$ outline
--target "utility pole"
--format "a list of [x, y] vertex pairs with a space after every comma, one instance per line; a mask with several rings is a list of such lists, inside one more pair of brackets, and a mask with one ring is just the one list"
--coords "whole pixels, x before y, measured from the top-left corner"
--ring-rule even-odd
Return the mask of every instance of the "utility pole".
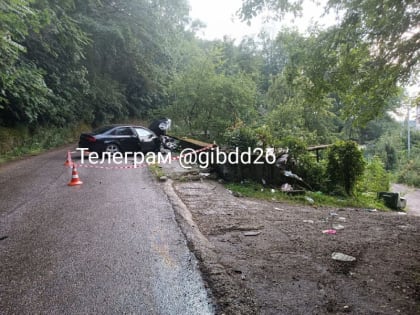
[[410, 158], [411, 148], [411, 141], [410, 124], [410, 110], [411, 108], [409, 102], [407, 105], [407, 153], [408, 159]]

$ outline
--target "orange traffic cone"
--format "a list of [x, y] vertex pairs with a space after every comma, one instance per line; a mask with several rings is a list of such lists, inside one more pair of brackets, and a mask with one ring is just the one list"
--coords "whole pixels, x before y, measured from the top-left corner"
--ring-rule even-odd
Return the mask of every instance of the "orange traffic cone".
[[70, 183], [69, 181], [68, 186], [74, 186], [83, 184], [83, 183], [79, 178], [77, 170], [76, 165], [77, 164], [73, 163], [72, 173], [72, 177]]
[[71, 153], [69, 150], [67, 154], [67, 159], [65, 163], [64, 164], [65, 166], [72, 167], [73, 165], [72, 159], [71, 157]]

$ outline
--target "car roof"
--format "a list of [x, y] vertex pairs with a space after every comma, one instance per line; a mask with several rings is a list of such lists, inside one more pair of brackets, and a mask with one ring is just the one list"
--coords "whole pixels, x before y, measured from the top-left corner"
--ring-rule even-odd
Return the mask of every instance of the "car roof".
[[138, 125], [120, 124], [114, 124], [110, 125], [105, 125], [101, 127], [97, 128], [93, 130], [94, 133], [99, 134], [107, 132], [115, 128], [126, 127], [135, 128], [139, 128], [147, 130], [153, 133], [153, 131], [146, 127]]

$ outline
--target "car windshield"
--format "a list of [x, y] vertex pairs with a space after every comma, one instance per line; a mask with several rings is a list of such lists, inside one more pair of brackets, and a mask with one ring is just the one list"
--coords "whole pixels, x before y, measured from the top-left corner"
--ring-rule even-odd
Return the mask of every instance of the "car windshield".
[[105, 126], [98, 128], [94, 130], [93, 129], [93, 134], [101, 134], [106, 132], [111, 129], [115, 127], [116, 126]]

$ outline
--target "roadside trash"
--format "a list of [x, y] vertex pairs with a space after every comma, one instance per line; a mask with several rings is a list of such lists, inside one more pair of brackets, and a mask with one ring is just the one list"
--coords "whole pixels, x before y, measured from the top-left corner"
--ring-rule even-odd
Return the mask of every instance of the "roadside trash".
[[335, 217], [339, 215], [338, 214], [334, 212], [332, 212], [328, 215]]
[[259, 231], [248, 231], [250, 232], [246, 232], [245, 231], [244, 236], [257, 236], [261, 234], [261, 232]]
[[303, 179], [290, 171], [283, 171], [283, 175], [286, 177], [293, 178], [293, 179], [297, 179], [299, 181], [303, 182]]
[[240, 193], [235, 191], [235, 192], [232, 193], [233, 197], [234, 196], [239, 198], [244, 196]]
[[356, 261], [356, 258], [352, 256], [347, 255], [339, 252], [333, 252], [331, 256], [332, 259], [335, 260], [345, 262], [351, 262]]
[[262, 178], [261, 181], [263, 185], [266, 185], [266, 183], [265, 179]]
[[276, 190], [275, 189], [271, 189], [271, 193], [276, 193]]
[[264, 189], [261, 189], [261, 192], [264, 192]]
[[314, 199], [310, 198], [312, 197], [305, 196], [305, 200], [311, 204], [313, 204], [315, 202]]
[[166, 176], [162, 176], [158, 179], [163, 182], [164, 182], [168, 180], [168, 177]]
[[345, 228], [343, 225], [337, 224], [333, 224], [333, 229], [337, 230], [341, 230]]
[[208, 173], [199, 173], [200, 176], [204, 177], [208, 177], [212, 174]]
[[337, 221], [342, 222], [346, 222], [346, 218], [344, 217], [339, 217], [337, 220]]
[[304, 223], [314, 224], [314, 221], [312, 220], [303, 220]]
[[405, 208], [406, 206], [406, 199], [401, 197], [400, 193], [386, 192], [378, 192], [377, 194], [377, 198], [383, 201], [385, 205], [394, 210], [400, 210]]
[[283, 211], [285, 209], [277, 208], [278, 207], [274, 208], [274, 210]]
[[337, 231], [332, 229], [327, 229], [329, 230], [323, 230], [322, 233], [325, 234], [334, 235], [338, 232]]
[[365, 209], [366, 211], [371, 212], [376, 212], [379, 210], [375, 209]]
[[285, 192], [292, 191], [293, 189], [293, 188], [290, 184], [286, 183], [281, 186], [281, 191]]
[[398, 215], [407, 215], [407, 213], [403, 212], [397, 212]]

